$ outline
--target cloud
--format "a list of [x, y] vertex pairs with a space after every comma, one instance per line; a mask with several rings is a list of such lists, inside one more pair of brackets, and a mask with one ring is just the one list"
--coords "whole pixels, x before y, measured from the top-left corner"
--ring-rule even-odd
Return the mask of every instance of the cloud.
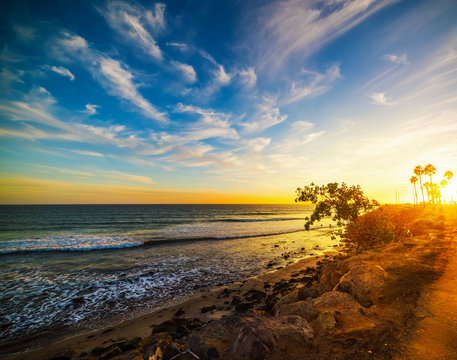
[[251, 151], [256, 152], [260, 152], [264, 150], [271, 142], [271, 138], [257, 137], [259, 138], [255, 138], [248, 141], [248, 149]]
[[36, 33], [35, 35], [36, 30], [33, 28], [25, 26], [15, 25], [14, 24], [13, 28], [19, 38], [24, 41], [27, 42], [35, 38]]
[[238, 71], [238, 73], [241, 77], [243, 82], [248, 88], [252, 88], [256, 85], [257, 81], [257, 76], [253, 67], [248, 67], [247, 69]]
[[407, 54], [405, 53], [401, 55], [389, 54], [384, 55], [383, 58], [397, 64], [401, 64], [408, 65], [409, 63], [408, 59], [407, 58]]
[[172, 63], [177, 69], [181, 71], [185, 78], [187, 82], [191, 83], [195, 83], [197, 80], [197, 76], [194, 68], [190, 65], [175, 61], [172, 61]]
[[101, 108], [100, 107], [99, 105], [90, 104], [86, 104], [85, 108], [86, 110], [82, 111], [89, 115], [93, 115], [97, 113], [97, 108]]
[[377, 105], [390, 106], [395, 105], [395, 103], [393, 102], [387, 97], [385, 92], [376, 92], [371, 94], [368, 96], [372, 99], [372, 103]]
[[55, 66], [46, 66], [45, 68], [50, 70], [62, 76], [67, 77], [72, 81], [75, 79], [75, 76], [66, 68], [62, 66], [57, 67]]
[[103, 157], [106, 155], [96, 152], [89, 151], [77, 150], [70, 150], [73, 152], [81, 155], [97, 157]]
[[99, 10], [106, 20], [109, 25], [125, 39], [134, 42], [132, 43], [154, 58], [160, 60], [163, 58], [162, 52], [152, 34], [148, 29], [156, 33], [165, 28], [165, 21], [164, 17], [165, 5], [158, 3], [155, 4], [154, 11], [149, 10], [138, 4], [134, 5], [123, 1], [109, 1], [104, 9]]
[[187, 44], [183, 43], [171, 42], [167, 42], [166, 45], [168, 46], [175, 47], [184, 52], [188, 51], [192, 48]]
[[166, 114], [159, 111], [139, 93], [138, 87], [134, 82], [134, 75], [128, 70], [124, 64], [90, 47], [85, 39], [77, 35], [72, 35], [67, 33], [63, 33], [63, 37], [58, 40], [58, 52], [62, 51], [75, 57], [85, 65], [99, 83], [107, 89], [109, 93], [119, 98], [127, 100], [143, 113], [144, 116], [163, 122], [167, 122]]
[[287, 98], [283, 99], [283, 103], [287, 105], [303, 100], [305, 98], [311, 98], [322, 94], [330, 88], [332, 83], [336, 80], [341, 77], [339, 65], [333, 65], [327, 69], [325, 73], [321, 73], [303, 70], [301, 73], [311, 78], [311, 80], [307, 82], [300, 82], [296, 81], [292, 82], [290, 92]]
[[277, 1], [264, 7], [261, 28], [256, 39], [258, 45], [260, 64], [263, 68], [270, 67], [277, 68], [296, 54], [300, 54], [300, 60], [310, 55], [324, 45], [342, 35], [376, 12], [397, 0], [353, 0], [329, 1], [325, 2], [316, 0], [306, 1], [294, 0]]
[[210, 109], [202, 109], [202, 108], [190, 105], [184, 105], [180, 103], [175, 107], [175, 111], [183, 113], [192, 113], [200, 115], [200, 120], [196, 123], [189, 125], [188, 128], [183, 131], [183, 140], [187, 142], [191, 141], [195, 141], [212, 138], [238, 139], [239, 136], [236, 130], [232, 128], [229, 120], [230, 116], [226, 114], [217, 112]]
[[228, 74], [226, 72], [223, 66], [222, 65], [218, 65], [218, 69], [215, 72], [215, 81], [222, 86], [228, 85], [229, 84], [231, 80], [231, 76]]
[[271, 97], [265, 96], [263, 98], [263, 102], [257, 105], [258, 109], [257, 113], [252, 117], [256, 120], [247, 121], [240, 124], [244, 129], [246, 133], [259, 132], [264, 130], [268, 128], [283, 122], [287, 119], [287, 115], [281, 115], [279, 107], [276, 106], [276, 97]]

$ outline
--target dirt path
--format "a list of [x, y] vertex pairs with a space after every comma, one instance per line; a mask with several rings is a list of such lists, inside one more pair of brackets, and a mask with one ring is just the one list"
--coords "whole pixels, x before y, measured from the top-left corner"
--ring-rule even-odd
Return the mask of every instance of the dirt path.
[[417, 325], [417, 326], [401, 354], [395, 360], [431, 360], [435, 359], [444, 360], [453, 360], [457, 359], [457, 250], [457, 230], [448, 235], [453, 245], [453, 252], [442, 277], [435, 282], [421, 297], [418, 304], [418, 316], [424, 318]]

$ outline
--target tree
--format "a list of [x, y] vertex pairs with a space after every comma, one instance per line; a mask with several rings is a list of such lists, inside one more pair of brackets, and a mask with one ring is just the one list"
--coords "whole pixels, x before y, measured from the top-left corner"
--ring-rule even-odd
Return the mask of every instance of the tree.
[[[427, 164], [423, 169], [423, 172], [424, 174], [429, 176], [430, 178], [430, 185], [433, 190], [433, 186], [432, 175], [434, 175], [436, 172], [436, 168], [435, 166], [431, 164]], [[431, 199], [434, 204], [435, 202], [435, 200], [434, 193], [432, 190], [431, 195]]]
[[426, 182], [423, 184], [426, 189], [427, 192], [428, 202], [432, 203], [431, 202], [431, 183], [427, 182]]
[[413, 189], [413, 200], [414, 198], [415, 196], [415, 203], [418, 204], [417, 193], [416, 182], [417, 184], [418, 178], [416, 176], [412, 176], [410, 179], [410, 181], [413, 185], [414, 186]]
[[423, 200], [424, 206], [425, 204], [425, 199], [424, 195], [423, 186], [421, 179], [421, 175], [424, 174], [423, 169], [420, 165], [417, 165], [414, 169], [414, 174], [418, 176], [419, 178], [421, 189]]
[[444, 173], [444, 177], [448, 179], [449, 184], [451, 184], [451, 180], [453, 177], [453, 173], [449, 170], [448, 170]]
[[326, 216], [331, 216], [333, 221], [337, 221], [340, 226], [343, 221], [356, 222], [359, 215], [369, 211], [379, 206], [379, 203], [375, 199], [370, 200], [364, 194], [359, 185], [349, 187], [343, 182], [340, 187], [338, 183], [331, 183], [319, 186], [313, 183], [302, 188], [297, 188], [296, 192], [297, 196], [294, 202], [310, 202], [316, 206], [311, 216], [306, 218], [305, 229], [309, 230], [311, 225], [315, 222], [320, 220]]

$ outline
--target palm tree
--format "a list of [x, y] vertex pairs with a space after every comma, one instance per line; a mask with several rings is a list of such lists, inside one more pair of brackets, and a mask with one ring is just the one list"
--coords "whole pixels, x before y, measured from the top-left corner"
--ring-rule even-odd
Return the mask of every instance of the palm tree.
[[424, 174], [423, 169], [420, 165], [417, 165], [414, 169], [414, 174], [418, 176], [419, 178], [421, 188], [422, 196], [424, 205], [425, 207], [425, 200], [424, 196], [423, 185], [421, 179], [421, 175]]
[[[443, 179], [440, 183], [441, 189], [445, 189], [444, 188], [448, 183], [447, 181]], [[441, 190], [440, 192], [440, 204], [441, 202]], [[446, 202], [446, 198], [444, 201]]]
[[[423, 172], [424, 174], [429, 176], [430, 178], [430, 186], [433, 187], [432, 174], [433, 176], [436, 172], [436, 168], [435, 166], [431, 164], [428, 164], [424, 167]], [[432, 194], [431, 199], [434, 204], [435, 202], [434, 192], [432, 190], [431, 196]]]
[[444, 177], [448, 179], [449, 185], [451, 182], [452, 177], [453, 179], [453, 173], [449, 170], [448, 170], [444, 173]]
[[416, 183], [418, 180], [419, 179], [415, 176], [412, 176], [410, 179], [410, 181], [413, 185], [414, 186], [413, 189], [413, 202], [414, 200], [414, 196], [415, 198], [415, 203], [418, 204], [417, 193]]
[[[449, 185], [451, 185], [451, 179], [453, 178], [453, 174], [452, 171], [448, 170], [444, 173], [444, 177], [448, 179]], [[454, 201], [453, 194], [451, 194], [451, 202], [453, 202]]]
[[431, 184], [428, 182], [426, 182], [423, 184], [426, 189], [427, 192], [428, 202], [431, 203], [431, 197], [430, 199], [431, 193]]

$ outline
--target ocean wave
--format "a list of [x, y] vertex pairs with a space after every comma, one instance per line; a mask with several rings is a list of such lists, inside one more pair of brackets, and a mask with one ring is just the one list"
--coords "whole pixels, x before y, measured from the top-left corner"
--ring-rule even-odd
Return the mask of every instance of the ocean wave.
[[0, 254], [22, 253], [35, 252], [62, 251], [85, 251], [126, 248], [142, 246], [143, 242], [136, 241], [126, 236], [107, 236], [85, 235], [55, 235], [46, 237], [4, 241], [0, 242]]
[[231, 218], [221, 219], [208, 220], [211, 222], [267, 222], [282, 221], [301, 220], [305, 220], [305, 218], [293, 217], [278, 217], [276, 218], [245, 218], [235, 219]]

